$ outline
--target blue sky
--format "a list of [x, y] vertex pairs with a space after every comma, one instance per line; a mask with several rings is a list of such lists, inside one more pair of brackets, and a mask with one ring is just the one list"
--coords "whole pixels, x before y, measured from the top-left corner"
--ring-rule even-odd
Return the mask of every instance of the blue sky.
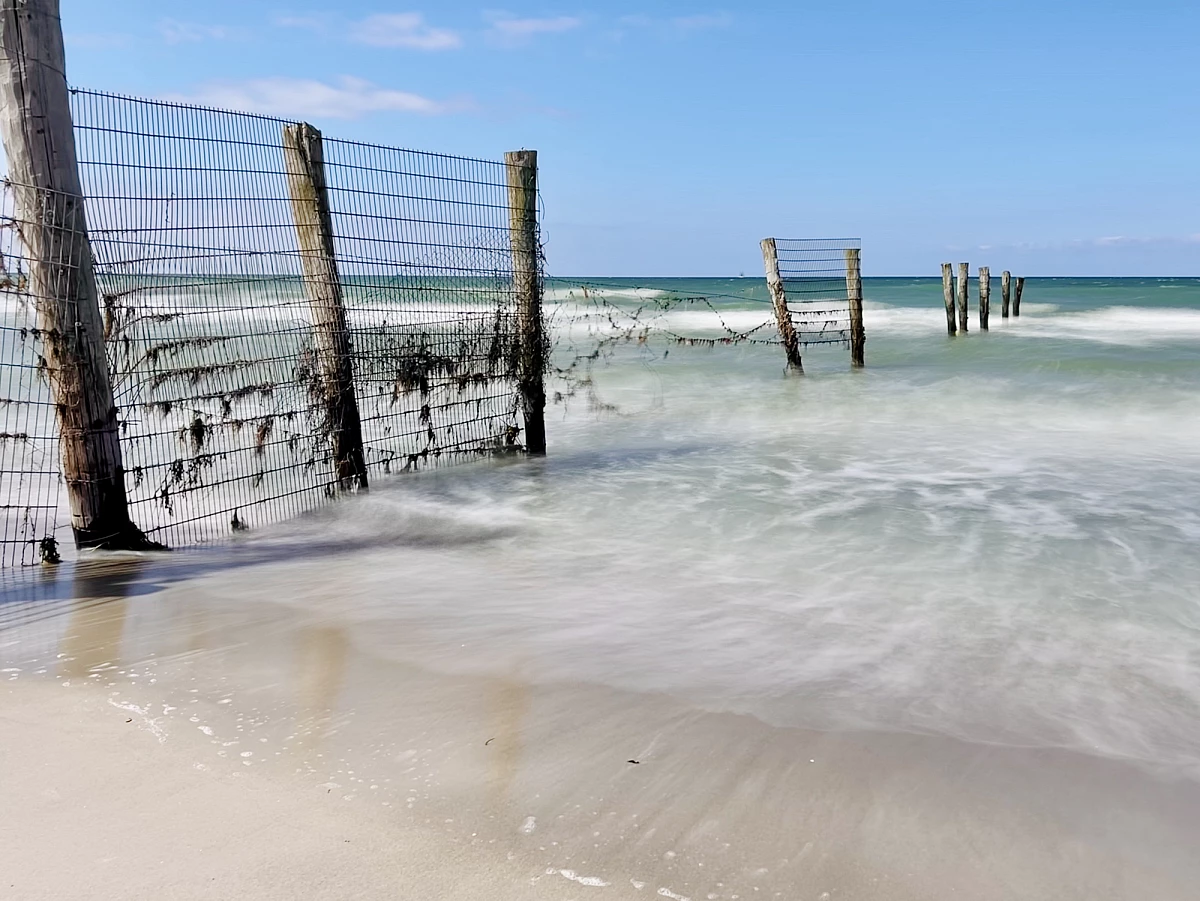
[[70, 81], [81, 86], [269, 112], [309, 120], [331, 135], [490, 158], [524, 146], [539, 150], [549, 273], [559, 275], [734, 275], [761, 271], [760, 237], [861, 236], [865, 274], [937, 275], [944, 259], [1035, 275], [1200, 275], [1200, 4], [1193, 2], [896, 2], [749, 3], [709, 6], [702, 2], [477, 5], [450, 0], [426, 6], [355, 0], [338, 4], [61, 0]]

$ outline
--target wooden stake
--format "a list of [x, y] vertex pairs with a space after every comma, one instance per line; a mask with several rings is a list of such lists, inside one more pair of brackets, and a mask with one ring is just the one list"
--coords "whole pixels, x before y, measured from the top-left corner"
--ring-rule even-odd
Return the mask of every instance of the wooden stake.
[[317, 129], [305, 122], [283, 128], [283, 143], [286, 172], [305, 288], [313, 319], [317, 368], [321, 382], [318, 393], [324, 406], [325, 428], [332, 446], [335, 476], [340, 491], [366, 490], [368, 486], [360, 418], [353, 380], [352, 348], [335, 254], [332, 223], [324, 170], [322, 135]]
[[957, 328], [956, 323], [953, 278], [953, 268], [951, 263], [947, 262], [942, 264], [943, 292], [947, 322], [948, 335], [952, 337], [956, 335]]
[[865, 366], [865, 343], [866, 339], [863, 321], [863, 303], [860, 258], [860, 249], [848, 247], [845, 251], [847, 295], [849, 306], [850, 334], [851, 338], [851, 357], [852, 367], [861, 368]]
[[779, 270], [776, 242], [774, 238], [768, 238], [761, 241], [760, 245], [762, 252], [767, 283], [773, 304], [780, 336], [787, 362], [787, 369], [803, 373], [802, 361], [799, 350], [798, 337], [787, 305], [786, 292]]
[[958, 271], [957, 290], [959, 321], [959, 331], [966, 333], [968, 329], [968, 307], [969, 263], [959, 263]]
[[989, 330], [990, 302], [990, 267], [983, 266], [978, 269], [979, 291], [979, 317], [981, 330]]
[[17, 232], [29, 256], [29, 287], [41, 332], [48, 379], [56, 409], [63, 471], [76, 546], [116, 549], [159, 549], [130, 520], [119, 434], [119, 424], [105, 352], [93, 257], [88, 234], [70, 110], [58, 0], [25, 0], [0, 7], [0, 127], [13, 191]]
[[537, 151], [523, 150], [504, 154], [508, 177], [508, 190], [510, 214], [510, 240], [512, 248], [519, 337], [519, 360], [518, 385], [521, 396], [525, 423], [526, 452], [532, 455], [544, 455], [546, 451], [544, 414], [545, 402], [544, 373], [548, 351], [544, 334], [542, 314], [542, 293], [537, 214]]
[[1002, 290], [1002, 318], [1006, 319], [1010, 317], [1011, 275], [1007, 269], [1002, 272], [1001, 286]]
[[1017, 277], [1013, 305], [1013, 317], [1019, 317], [1020, 313], [1020, 305], [1025, 281], [1025, 277]]

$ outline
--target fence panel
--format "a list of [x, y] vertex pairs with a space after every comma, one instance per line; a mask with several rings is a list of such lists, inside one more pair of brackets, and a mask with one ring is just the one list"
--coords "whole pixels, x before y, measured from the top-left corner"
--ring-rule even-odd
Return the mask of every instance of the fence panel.
[[20, 233], [23, 223], [17, 220], [12, 186], [6, 183], [0, 191], [0, 516], [0, 566], [26, 565], [57, 557], [56, 527], [59, 520], [68, 521], [65, 511], [60, 517], [61, 472], [55, 407], [48, 382], [49, 351], [38, 318], [28, 279], [30, 264]]
[[[105, 339], [119, 409], [132, 518], [149, 536], [170, 546], [186, 545], [285, 518], [314, 506], [337, 491], [313, 333], [289, 195], [283, 143], [285, 120], [76, 90], [71, 100], [80, 165], [105, 319]], [[369, 467], [408, 469], [520, 447], [513, 355], [512, 270], [502, 164], [326, 140], [327, 170], [342, 280]]]

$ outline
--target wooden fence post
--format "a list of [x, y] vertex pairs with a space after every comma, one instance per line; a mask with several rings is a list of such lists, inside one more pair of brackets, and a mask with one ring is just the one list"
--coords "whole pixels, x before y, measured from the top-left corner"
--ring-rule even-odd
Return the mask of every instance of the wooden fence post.
[[947, 322], [948, 336], [955, 337], [957, 329], [956, 323], [952, 264], [947, 262], [942, 264], [943, 295], [944, 299]]
[[969, 298], [968, 294], [969, 276], [969, 263], [960, 263], [958, 269], [957, 292], [959, 320], [959, 331], [966, 333], [968, 329], [968, 308]]
[[852, 367], [862, 368], [865, 364], [865, 343], [866, 339], [863, 321], [863, 303], [861, 273], [861, 251], [856, 248], [847, 248], [845, 252], [847, 294], [849, 309], [851, 356]]
[[760, 242], [764, 263], [765, 274], [775, 313], [778, 327], [787, 362], [787, 369], [803, 373], [798, 337], [787, 306], [786, 292], [779, 270], [776, 242], [774, 238], [766, 238]]
[[1013, 303], [1013, 317], [1019, 317], [1020, 313], [1020, 305], [1025, 281], [1025, 277], [1017, 277]]
[[1006, 319], [1010, 317], [1011, 277], [1011, 273], [1007, 270], [1003, 270], [1001, 279], [1002, 299], [1002, 318]]
[[544, 455], [546, 451], [544, 412], [545, 404], [544, 372], [546, 364], [547, 350], [542, 313], [542, 288], [537, 213], [537, 152], [530, 150], [505, 153], [510, 214], [510, 240], [512, 249], [519, 338], [519, 366], [518, 381], [525, 421], [526, 451], [532, 455]]
[[0, 127], [14, 195], [16, 229], [29, 257], [29, 292], [35, 306], [49, 383], [56, 409], [61, 457], [76, 546], [115, 549], [159, 549], [130, 520], [116, 410], [103, 339], [103, 330], [69, 104], [58, 0], [12, 0], [0, 9]]
[[335, 474], [340, 491], [366, 490], [368, 486], [360, 418], [353, 380], [352, 348], [335, 253], [332, 222], [324, 169], [322, 135], [317, 129], [305, 122], [283, 127], [283, 146], [287, 179], [304, 283], [313, 319], [317, 375], [320, 379], [318, 395], [324, 408], [325, 425], [332, 447]]
[[990, 302], [990, 267], [982, 266], [978, 269], [979, 289], [979, 317], [981, 330], [989, 330]]

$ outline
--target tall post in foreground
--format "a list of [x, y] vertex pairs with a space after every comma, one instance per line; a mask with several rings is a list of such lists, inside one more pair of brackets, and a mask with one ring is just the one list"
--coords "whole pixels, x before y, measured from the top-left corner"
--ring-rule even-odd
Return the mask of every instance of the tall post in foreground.
[[786, 292], [779, 270], [776, 242], [774, 238], [766, 238], [760, 242], [764, 263], [765, 274], [776, 317], [781, 340], [785, 353], [788, 369], [803, 373], [798, 337], [787, 306]]
[[1002, 302], [1002, 318], [1006, 319], [1010, 317], [1011, 277], [1011, 273], [1007, 270], [1003, 270], [1001, 278]]
[[956, 324], [953, 279], [953, 268], [951, 263], [947, 262], [942, 264], [942, 270], [943, 292], [947, 322], [948, 336], [955, 337], [957, 329]]
[[544, 373], [547, 349], [543, 329], [537, 210], [537, 151], [523, 150], [505, 154], [510, 214], [510, 238], [512, 250], [519, 336], [518, 384], [523, 406], [527, 452], [532, 455], [544, 455], [546, 451], [544, 414], [545, 402]]
[[306, 122], [283, 128], [283, 146], [292, 213], [300, 255], [304, 283], [314, 322], [314, 339], [320, 383], [318, 395], [324, 407], [325, 426], [330, 439], [338, 488], [342, 491], [365, 490], [368, 486], [360, 418], [354, 386], [350, 337], [334, 249], [333, 230], [325, 177], [321, 133]]
[[865, 343], [866, 339], [863, 321], [863, 303], [861, 273], [860, 250], [856, 248], [845, 249], [847, 294], [849, 309], [851, 356], [852, 367], [861, 368], [865, 365]]
[[960, 263], [958, 268], [957, 291], [959, 322], [959, 331], [966, 333], [968, 329], [968, 305], [969, 263]]
[[981, 330], [989, 330], [990, 300], [990, 267], [982, 266], [978, 269], [979, 291], [979, 317]]
[[1019, 317], [1020, 313], [1020, 305], [1025, 281], [1025, 277], [1017, 277], [1013, 303], [1013, 317]]
[[88, 235], [69, 104], [58, 0], [9, 0], [0, 11], [0, 127], [14, 195], [16, 228], [29, 258], [29, 291], [34, 303], [59, 430], [62, 467], [76, 546], [115, 549], [157, 549], [130, 520], [118, 428], [118, 419], [105, 352], [93, 258]]

